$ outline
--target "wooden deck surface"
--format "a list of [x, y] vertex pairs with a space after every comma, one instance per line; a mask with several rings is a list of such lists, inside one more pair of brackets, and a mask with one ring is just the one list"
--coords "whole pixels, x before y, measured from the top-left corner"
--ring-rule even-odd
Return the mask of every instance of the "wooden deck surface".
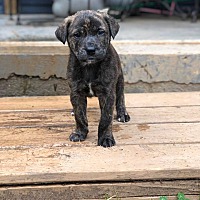
[[68, 96], [44, 97], [32, 97], [0, 98], [0, 199], [46, 199], [50, 200], [57, 199], [105, 199], [106, 194], [110, 196], [114, 195], [123, 199], [143, 199], [158, 198], [163, 195], [169, 196], [171, 200], [179, 192], [184, 192], [188, 198], [199, 200], [200, 190], [200, 91], [190, 93], [126, 94], [127, 109], [131, 117], [131, 121], [125, 124], [114, 121], [113, 130], [117, 145], [111, 148], [97, 147], [97, 129], [100, 113], [98, 106], [98, 102], [96, 98], [88, 100], [88, 106], [89, 134], [85, 142], [73, 143], [68, 140], [69, 135], [75, 128], [74, 118], [70, 115], [71, 107]]

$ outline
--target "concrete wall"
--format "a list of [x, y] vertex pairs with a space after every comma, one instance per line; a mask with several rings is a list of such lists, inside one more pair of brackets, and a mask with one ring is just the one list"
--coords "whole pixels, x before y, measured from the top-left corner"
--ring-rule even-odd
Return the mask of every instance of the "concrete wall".
[[[126, 92], [143, 92], [188, 91], [195, 91], [200, 90], [200, 44], [188, 43], [148, 43], [126, 42], [113, 42], [114, 45], [120, 56], [125, 78], [125, 88]], [[2, 42], [0, 45], [0, 96], [42, 95], [62, 95], [69, 94], [69, 90], [66, 79], [66, 71], [69, 55], [69, 48], [57, 42]]]

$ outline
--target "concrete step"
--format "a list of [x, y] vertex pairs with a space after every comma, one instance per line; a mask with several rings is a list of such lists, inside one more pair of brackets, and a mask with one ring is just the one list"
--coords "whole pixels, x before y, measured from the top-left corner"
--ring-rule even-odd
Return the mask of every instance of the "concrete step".
[[[161, 92], [166, 91], [170, 92], [175, 91], [193, 91], [200, 90], [200, 41], [177, 41], [162, 41], [116, 41], [112, 42], [120, 57], [124, 73], [125, 81], [125, 88], [126, 92]], [[69, 56], [69, 50], [67, 46], [65, 46], [58, 42], [0, 42], [0, 96], [43, 95], [62, 95], [70, 93], [66, 81], [66, 68]]]

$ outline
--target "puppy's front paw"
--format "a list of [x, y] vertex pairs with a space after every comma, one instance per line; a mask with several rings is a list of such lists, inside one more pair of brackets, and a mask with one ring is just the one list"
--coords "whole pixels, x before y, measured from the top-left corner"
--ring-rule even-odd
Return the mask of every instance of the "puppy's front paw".
[[123, 113], [117, 115], [117, 119], [119, 122], [123, 122], [124, 123], [130, 121], [130, 117], [128, 113], [124, 113], [122, 114]]
[[111, 147], [115, 145], [116, 144], [113, 136], [111, 136], [105, 135], [107, 136], [102, 136], [102, 137], [98, 139], [98, 145], [100, 146], [107, 147]]
[[76, 142], [83, 141], [86, 139], [87, 134], [82, 133], [77, 131], [78, 132], [73, 132], [69, 137], [70, 141]]

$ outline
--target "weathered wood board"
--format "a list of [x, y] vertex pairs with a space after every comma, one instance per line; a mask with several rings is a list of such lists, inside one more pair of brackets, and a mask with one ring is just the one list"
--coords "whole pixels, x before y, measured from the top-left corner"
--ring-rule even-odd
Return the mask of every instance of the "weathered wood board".
[[69, 135], [75, 128], [74, 118], [70, 115], [71, 107], [68, 96], [44, 97], [32, 97], [0, 98], [0, 199], [104, 199], [106, 194], [115, 195], [123, 199], [156, 199], [163, 195], [169, 196], [169, 199], [175, 199], [175, 195], [179, 192], [184, 192], [190, 199], [198, 199], [200, 191], [200, 92], [192, 93], [126, 94], [127, 111], [131, 116], [131, 122], [123, 124], [114, 120], [113, 129], [117, 144], [114, 148], [106, 148], [96, 146], [98, 123], [100, 115], [97, 99], [88, 99], [89, 136], [84, 142], [73, 143], [68, 140]]
[[88, 199], [86, 200], [95, 199], [105, 199], [106, 196], [110, 197], [114, 196], [124, 200], [141, 200], [154, 199], [158, 200], [160, 195], [161, 197], [164, 193], [168, 198], [170, 200], [176, 200], [175, 195], [173, 197], [169, 195], [177, 192], [177, 190], [187, 194], [186, 197], [192, 200], [198, 200], [198, 195], [190, 195], [193, 193], [198, 193], [197, 181], [156, 181], [152, 182], [146, 182], [124, 183], [116, 183], [86, 184], [64, 184], [40, 186], [9, 187], [0, 189], [0, 200], [6, 195], [7, 199], [12, 199], [14, 195], [16, 199], [21, 199], [18, 197], [22, 197], [22, 193], [24, 199], [46, 199], [50, 200], [77, 199]]

